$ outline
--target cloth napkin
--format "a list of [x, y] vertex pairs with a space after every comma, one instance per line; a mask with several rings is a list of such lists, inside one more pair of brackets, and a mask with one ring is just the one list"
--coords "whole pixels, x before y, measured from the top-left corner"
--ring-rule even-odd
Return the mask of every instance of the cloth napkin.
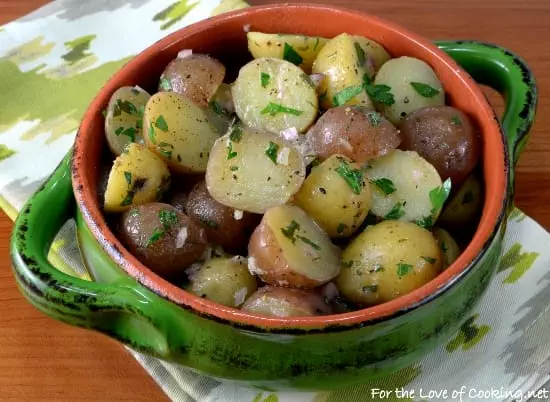
[[[72, 145], [79, 120], [89, 102], [105, 81], [132, 56], [162, 37], [180, 28], [215, 14], [248, 6], [242, 0], [94, 0], [58, 0], [33, 13], [0, 28], [0, 207], [13, 219], [25, 202], [47, 177]], [[505, 401], [550, 400], [550, 308], [550, 234], [516, 208], [511, 218], [497, 275], [476, 310], [444, 344], [418, 363], [384, 379], [330, 392], [288, 392], [272, 393], [214, 380], [194, 373], [188, 369], [128, 350], [173, 401], [239, 401], [252, 402], [305, 401], [328, 402], [382, 400], [438, 401], [451, 400], [469, 401], [484, 400]], [[69, 274], [89, 279], [80, 259], [76, 242], [74, 221], [68, 221], [52, 244], [49, 258], [57, 268]]]

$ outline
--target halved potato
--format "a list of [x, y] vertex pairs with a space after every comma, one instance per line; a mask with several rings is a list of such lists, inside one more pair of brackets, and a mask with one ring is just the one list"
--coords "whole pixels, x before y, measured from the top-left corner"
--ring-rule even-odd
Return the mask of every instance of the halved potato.
[[304, 180], [306, 171], [302, 156], [295, 148], [276, 135], [258, 131], [236, 125], [229, 133], [219, 139], [212, 148], [206, 174], [206, 185], [211, 196], [220, 203], [239, 210], [255, 213], [262, 213], [273, 206], [285, 204], [300, 188]]
[[323, 299], [320, 295], [312, 291], [266, 286], [259, 289], [249, 297], [243, 306], [242, 310], [260, 315], [276, 317], [292, 317], [309, 316], [326, 315], [331, 313], [331, 308]]
[[414, 151], [393, 150], [385, 156], [370, 161], [365, 169], [365, 173], [373, 188], [373, 203], [370, 212], [377, 217], [385, 219], [415, 222], [426, 228], [431, 228], [438, 218], [449, 191], [448, 182], [444, 186], [436, 169]]
[[307, 73], [311, 72], [312, 65], [318, 54], [328, 41], [328, 38], [318, 37], [312, 37], [299, 35], [283, 34], [272, 34], [257, 32], [248, 32], [247, 37], [249, 50], [253, 57], [257, 59], [266, 57], [282, 59], [292, 62], [300, 67]]
[[315, 86], [308, 75], [303, 72], [300, 68], [287, 61], [274, 58], [262, 58], [250, 62], [241, 68], [237, 79], [233, 85], [232, 92], [236, 113], [243, 122], [250, 127], [277, 133], [289, 128], [295, 127], [299, 132], [304, 132], [314, 122], [318, 112], [318, 100]]
[[340, 270], [339, 249], [332, 244], [327, 234], [320, 228], [316, 222], [297, 206], [284, 205], [271, 208], [266, 212], [260, 224], [251, 237], [249, 245], [249, 270], [256, 275], [266, 283], [276, 286], [310, 289], [327, 283], [337, 276]]
[[370, 226], [347, 247], [342, 254], [342, 270], [336, 281], [336, 285], [345, 298], [355, 303], [368, 306], [386, 302], [408, 293], [430, 281], [441, 272], [442, 260], [440, 249], [434, 237], [429, 231], [411, 223], [396, 221], [385, 221], [374, 226]]
[[369, 54], [364, 51], [360, 43], [351, 35], [344, 33], [332, 39], [323, 47], [313, 65], [312, 71], [316, 74], [321, 74], [325, 76], [318, 91], [321, 93], [320, 105], [325, 110], [332, 107], [344, 105], [362, 105], [372, 108], [373, 104], [364, 88], [365, 76], [372, 78], [375, 72], [374, 65]]
[[342, 155], [334, 155], [319, 165], [313, 168], [300, 190], [296, 195], [293, 202], [307, 213], [327, 232], [330, 237], [349, 237], [359, 228], [365, 219], [372, 203], [372, 194], [371, 187], [365, 181], [364, 175], [359, 165]]
[[150, 98], [145, 108], [144, 119], [145, 140], [148, 147], [166, 162], [173, 171], [180, 173], [205, 173], [210, 151], [215, 141], [219, 138], [220, 134], [214, 126], [210, 123], [204, 110], [185, 97], [173, 92], [159, 92]]
[[156, 155], [144, 146], [136, 143], [131, 143], [121, 155], [115, 160], [108, 179], [104, 200], [104, 209], [108, 212], [122, 212], [127, 210], [134, 206], [160, 200], [170, 184], [170, 173], [165, 163]]

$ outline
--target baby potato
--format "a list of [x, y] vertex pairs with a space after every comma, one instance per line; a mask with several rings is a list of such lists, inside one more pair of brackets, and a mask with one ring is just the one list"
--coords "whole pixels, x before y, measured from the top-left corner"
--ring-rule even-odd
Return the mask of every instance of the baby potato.
[[160, 200], [169, 187], [170, 183], [170, 173], [165, 163], [156, 155], [144, 146], [136, 143], [130, 143], [125, 152], [115, 159], [113, 166], [109, 174], [104, 199], [104, 210], [107, 212], [122, 212], [127, 210], [134, 206], [154, 201]]
[[248, 249], [249, 255], [249, 270], [267, 284], [276, 286], [309, 289], [323, 285], [336, 277], [340, 270], [339, 249], [332, 244], [327, 234], [320, 228], [316, 222], [297, 206], [285, 205], [271, 208], [267, 210], [260, 224], [254, 232], [250, 240]]
[[450, 178], [455, 185], [462, 182], [472, 171], [478, 163], [481, 143], [468, 117], [458, 109], [448, 106], [432, 106], [415, 110], [406, 117], [401, 126], [401, 134], [403, 141], [401, 145], [403, 149], [416, 151], [436, 168], [443, 180]]
[[232, 92], [237, 115], [247, 126], [275, 133], [294, 127], [300, 132], [305, 132], [311, 125], [317, 116], [318, 110], [318, 100], [315, 85], [308, 76], [298, 67], [288, 61], [272, 58], [262, 58], [250, 62], [241, 68], [237, 79], [233, 85]]
[[111, 97], [108, 105], [105, 120], [105, 132], [108, 145], [114, 155], [119, 156], [128, 144], [135, 142], [142, 144], [144, 142], [142, 133], [143, 113], [144, 108], [151, 95], [139, 87], [124, 86], [116, 90]]
[[160, 78], [159, 91], [172, 91], [185, 97], [201, 107], [206, 108], [214, 95], [224, 80], [226, 70], [223, 64], [217, 60], [205, 54], [191, 54], [183, 58], [179, 57], [171, 61], [166, 67]]
[[389, 90], [384, 94], [389, 94], [390, 99], [384, 99], [383, 103], [380, 96], [374, 96], [373, 100], [376, 104], [378, 109], [394, 124], [398, 126], [408, 114], [418, 109], [429, 106], [445, 105], [445, 95], [444, 88], [433, 70], [426, 62], [412, 57], [403, 56], [388, 61], [380, 68], [375, 79], [375, 88]]
[[342, 270], [335, 282], [341, 294], [347, 299], [362, 306], [370, 306], [386, 302], [408, 293], [422, 286], [434, 278], [441, 272], [442, 260], [440, 249], [434, 237], [429, 231], [409, 222], [393, 221], [385, 221], [374, 226], [369, 227], [352, 241], [342, 254]]
[[341, 106], [329, 109], [319, 118], [314, 126], [307, 132], [306, 139], [308, 144], [313, 153], [322, 159], [326, 159], [332, 155], [338, 154], [347, 156], [356, 162], [362, 164], [373, 158], [381, 156], [400, 145], [401, 138], [398, 130], [378, 112], [363, 106]]
[[305, 177], [305, 165], [301, 154], [292, 146], [276, 135], [255, 130], [235, 125], [229, 133], [217, 140], [211, 151], [206, 174], [206, 185], [211, 196], [220, 203], [232, 208], [253, 213], [261, 214], [270, 207], [287, 203], [294, 194], [300, 189]]
[[430, 229], [439, 216], [444, 203], [449, 195], [450, 187], [449, 183], [442, 184], [442, 180], [434, 167], [413, 151], [395, 150], [380, 158], [371, 160], [365, 169], [365, 173], [373, 188], [373, 202], [370, 212], [378, 218], [394, 220], [400, 220], [413, 222]]
[[294, 317], [327, 315], [331, 313], [330, 306], [326, 304], [320, 295], [312, 291], [266, 286], [259, 289], [249, 297], [243, 306], [241, 310], [265, 316], [287, 318], [285, 317]]
[[328, 39], [321, 37], [313, 37], [297, 35], [283, 34], [272, 34], [257, 32], [250, 32], [247, 34], [248, 48], [254, 59], [259, 59], [265, 57], [283, 59], [291, 62], [297, 65], [308, 74], [311, 72], [312, 65], [318, 54], [328, 41]]
[[257, 290], [257, 282], [255, 277], [248, 271], [246, 258], [237, 256], [230, 258], [213, 258], [207, 261], [197, 270], [192, 273], [189, 277], [190, 285], [186, 287], [196, 295], [203, 297], [223, 305], [231, 307], [240, 307], [251, 294]]
[[148, 147], [165, 161], [174, 172], [181, 173], [205, 173], [211, 148], [220, 135], [216, 128], [210, 124], [204, 111], [188, 99], [176, 93], [170, 92], [159, 92], [151, 97], [146, 106], [144, 116], [144, 126], [147, 133], [145, 140]]
[[483, 190], [483, 186], [477, 174], [472, 173], [464, 182], [449, 202], [443, 211], [439, 220], [440, 224], [446, 226], [453, 228], [460, 228], [468, 224], [476, 223], [479, 216], [482, 210], [484, 201]]
[[122, 217], [121, 234], [121, 239], [131, 253], [145, 265], [161, 277], [171, 280], [178, 280], [185, 277], [185, 269], [200, 258], [208, 246], [205, 230], [192, 219], [178, 211], [170, 205], [161, 203], [150, 203], [135, 207], [124, 213]]
[[456, 242], [449, 233], [445, 230], [441, 228], [433, 228], [433, 234], [441, 250], [443, 258], [442, 263], [442, 269], [445, 270], [456, 261], [461, 254], [460, 248]]
[[363, 87], [365, 76], [372, 77], [375, 72], [374, 65], [369, 54], [364, 51], [361, 43], [355, 40], [353, 36], [343, 33], [332, 39], [323, 47], [313, 65], [312, 71], [316, 74], [322, 74], [326, 77], [322, 82], [319, 90], [321, 94], [321, 107], [326, 110], [336, 106], [347, 105], [362, 105], [373, 109], [373, 104]]
[[261, 216], [232, 208], [219, 203], [210, 194], [207, 189], [205, 181], [201, 181], [192, 190], [189, 194], [185, 209], [188, 215], [204, 224], [208, 238], [210, 242], [220, 246], [227, 252], [235, 254], [239, 254], [247, 250], [248, 242], [251, 235], [256, 227], [260, 222]]
[[374, 65], [375, 71], [378, 71], [384, 63], [391, 59], [391, 56], [381, 44], [371, 39], [361, 36], [353, 36], [353, 40], [360, 45], [363, 50], [365, 54], [369, 55]]
[[327, 233], [331, 237], [349, 237], [361, 226], [369, 211], [372, 201], [372, 194], [371, 187], [365, 181], [360, 167], [345, 156], [334, 155], [319, 165], [313, 168], [300, 190], [295, 197], [293, 203], [301, 208], [319, 224]]
[[235, 113], [235, 108], [232, 93], [231, 85], [224, 83], [222, 83], [219, 87], [213, 98], [210, 103], [210, 106], [215, 103], [217, 108], [219, 108], [222, 113], [228, 115]]

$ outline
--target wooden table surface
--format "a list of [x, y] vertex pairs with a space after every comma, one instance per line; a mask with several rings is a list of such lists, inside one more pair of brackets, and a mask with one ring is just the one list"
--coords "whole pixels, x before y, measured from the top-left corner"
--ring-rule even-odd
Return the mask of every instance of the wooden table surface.
[[[10, 269], [8, 250], [8, 240], [12, 226], [10, 220], [0, 212], [0, 400], [78, 400], [82, 399], [105, 400], [167, 400], [165, 396], [154, 382], [122, 347], [104, 336], [68, 326], [48, 318], [39, 313], [24, 300], [16, 288]], [[540, 98], [538, 118], [532, 132], [532, 138], [519, 164], [517, 179], [517, 191], [516, 204], [545, 227], [550, 230], [550, 47], [545, 43], [550, 33], [550, 2], [545, 0], [451, 0], [333, 0], [324, 2], [364, 10], [394, 21], [432, 39], [456, 39], [467, 38], [493, 42], [507, 47], [523, 56], [532, 68], [539, 84]], [[49, 0], [0, 0], [0, 24], [13, 20], [45, 4]], [[503, 103], [497, 96], [490, 96], [498, 110]], [[272, 0], [252, 0], [253, 5], [277, 2]]]

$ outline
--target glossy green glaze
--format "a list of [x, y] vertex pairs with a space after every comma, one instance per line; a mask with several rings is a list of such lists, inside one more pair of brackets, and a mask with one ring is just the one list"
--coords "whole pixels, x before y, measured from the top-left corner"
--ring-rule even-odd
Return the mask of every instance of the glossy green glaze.
[[[11, 244], [14, 272], [22, 293], [41, 311], [61, 321], [102, 332], [137, 350], [178, 363], [215, 377], [235, 380], [270, 389], [329, 389], [358, 383], [405, 368], [448, 339], [468, 316], [490, 282], [496, 268], [507, 216], [503, 205], [500, 222], [478, 258], [459, 278], [428, 301], [386, 319], [347, 326], [331, 326], [311, 331], [289, 328], [269, 331], [260, 327], [244, 326], [202, 315], [166, 300], [140, 285], [121, 270], [107, 255], [87, 227], [80, 213], [76, 212], [79, 239], [83, 257], [96, 282], [87, 282], [62, 274], [47, 262], [46, 253], [56, 232], [69, 217], [76, 216], [70, 176], [70, 156], [67, 156], [41, 190], [34, 195], [18, 217]], [[477, 80], [491, 85], [504, 92], [507, 100], [507, 111], [502, 124], [511, 153], [510, 165], [515, 164], [535, 115], [537, 94], [533, 79], [524, 63], [508, 51], [489, 45], [472, 42], [441, 42], [440, 46], [459, 61]], [[509, 185], [513, 189], [513, 172], [510, 168]]]

